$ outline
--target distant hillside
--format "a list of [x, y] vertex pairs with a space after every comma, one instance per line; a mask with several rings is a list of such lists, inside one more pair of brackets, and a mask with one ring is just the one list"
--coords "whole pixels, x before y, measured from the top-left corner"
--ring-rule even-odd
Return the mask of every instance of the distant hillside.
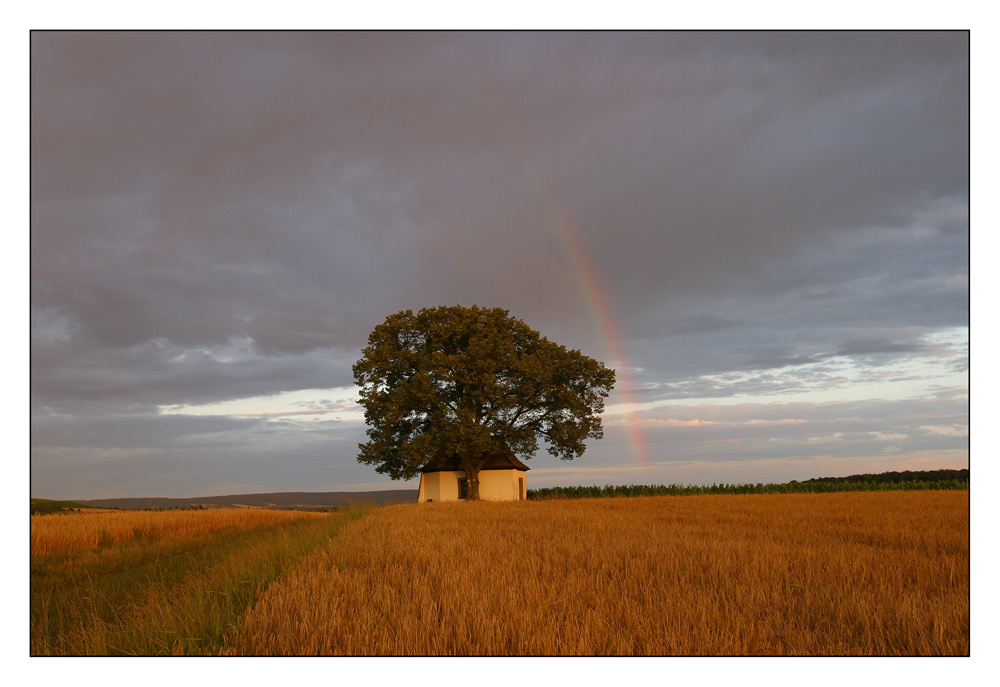
[[[750, 485], [721, 485], [709, 487], [682, 486], [678, 485], [658, 486], [557, 487], [528, 490], [528, 498], [567, 498], [669, 494], [722, 493], [777, 493], [845, 490], [851, 484], [875, 486], [919, 482], [944, 488], [968, 488], [969, 469], [956, 470], [910, 471], [815, 478], [801, 482], [793, 481], [786, 484]], [[59, 506], [48, 506], [53, 509], [87, 507], [99, 508], [152, 509], [188, 508], [195, 506], [222, 508], [253, 507], [276, 509], [325, 509], [365, 504], [380, 505], [417, 502], [418, 489], [358, 492], [288, 492], [215, 496], [191, 498], [127, 498], [84, 500], [73, 502], [58, 502]], [[32, 510], [39, 506], [41, 499], [32, 499]], [[951, 482], [960, 486], [948, 486]]]
[[91, 507], [133, 509], [152, 509], [187, 508], [193, 506], [232, 508], [243, 506], [277, 509], [322, 509], [366, 504], [379, 505], [417, 502], [418, 489], [357, 492], [289, 492], [214, 496], [190, 498], [122, 498], [87, 500], [77, 500], [81, 504]]

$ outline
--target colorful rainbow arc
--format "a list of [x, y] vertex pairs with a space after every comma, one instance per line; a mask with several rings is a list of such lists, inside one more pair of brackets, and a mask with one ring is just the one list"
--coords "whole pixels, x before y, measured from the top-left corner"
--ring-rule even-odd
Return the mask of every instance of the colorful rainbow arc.
[[617, 327], [597, 274], [588, 259], [581, 240], [569, 213], [538, 164], [515, 118], [511, 117], [503, 102], [483, 103], [499, 116], [493, 121], [498, 127], [498, 133], [509, 142], [511, 151], [516, 154], [528, 179], [532, 181], [542, 206], [549, 210], [556, 231], [570, 259], [575, 280], [583, 296], [590, 317], [597, 329], [611, 361], [616, 367], [617, 387], [626, 407], [625, 420], [628, 445], [635, 460], [645, 469], [650, 466], [646, 441], [636, 413], [635, 386], [621, 345]]
[[634, 382], [621, 346], [616, 323], [597, 274], [587, 257], [577, 231], [568, 213], [557, 202], [548, 202], [556, 230], [571, 261], [573, 273], [578, 286], [583, 295], [590, 316], [598, 330], [612, 363], [616, 368], [617, 385], [626, 406], [625, 422], [629, 447], [634, 457], [641, 466], [648, 468], [650, 465], [645, 437], [636, 415], [637, 404], [634, 391]]

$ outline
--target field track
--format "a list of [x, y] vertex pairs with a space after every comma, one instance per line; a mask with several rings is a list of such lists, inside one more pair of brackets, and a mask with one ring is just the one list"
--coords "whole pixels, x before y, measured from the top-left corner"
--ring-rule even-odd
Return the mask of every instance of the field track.
[[31, 655], [135, 655], [219, 653], [226, 634], [269, 584], [307, 554], [334, 536], [343, 524], [366, 513], [365, 509], [333, 515], [284, 511], [128, 512], [32, 516], [31, 607]]
[[[620, 498], [504, 503], [409, 504], [327, 515], [273, 511], [227, 511], [260, 520], [211, 521], [212, 512], [136, 514], [148, 520], [107, 524], [126, 514], [42, 516], [37, 552], [33, 519], [32, 594], [32, 654], [427, 655], [967, 655], [969, 650], [969, 591], [968, 490], [814, 494]], [[59, 525], [67, 531], [106, 520], [97, 537], [66, 536], [60, 548], [40, 534]], [[210, 519], [176, 521], [172, 530], [166, 517], [180, 515]]]

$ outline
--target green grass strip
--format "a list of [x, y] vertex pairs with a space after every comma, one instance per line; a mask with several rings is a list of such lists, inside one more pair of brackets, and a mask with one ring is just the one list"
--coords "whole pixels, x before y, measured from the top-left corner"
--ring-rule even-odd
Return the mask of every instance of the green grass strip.
[[295, 521], [256, 531], [231, 530], [203, 535], [195, 541], [174, 542], [175, 550], [158, 546], [123, 547], [123, 555], [68, 562], [61, 567], [53, 560], [47, 566], [33, 560], [31, 654], [36, 655], [126, 655], [213, 654], [219, 651], [225, 635], [265, 589], [289, 567], [339, 531], [344, 524], [369, 512], [361, 507], [324, 518]]

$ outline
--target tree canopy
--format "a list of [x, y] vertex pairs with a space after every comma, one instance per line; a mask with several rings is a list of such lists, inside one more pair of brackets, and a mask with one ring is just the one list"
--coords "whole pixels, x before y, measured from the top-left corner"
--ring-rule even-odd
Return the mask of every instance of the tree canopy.
[[376, 466], [376, 471], [396, 479], [411, 479], [434, 457], [458, 455], [469, 480], [469, 497], [478, 499], [478, 473], [487, 455], [511, 451], [526, 460], [537, 451], [539, 437], [546, 441], [549, 453], [567, 461], [585, 452], [585, 438], [601, 439], [604, 402], [615, 382], [615, 371], [577, 351], [551, 342], [505, 310], [455, 306], [398, 312], [373, 329], [361, 359], [352, 367], [367, 421], [369, 442], [360, 444], [359, 462]]

